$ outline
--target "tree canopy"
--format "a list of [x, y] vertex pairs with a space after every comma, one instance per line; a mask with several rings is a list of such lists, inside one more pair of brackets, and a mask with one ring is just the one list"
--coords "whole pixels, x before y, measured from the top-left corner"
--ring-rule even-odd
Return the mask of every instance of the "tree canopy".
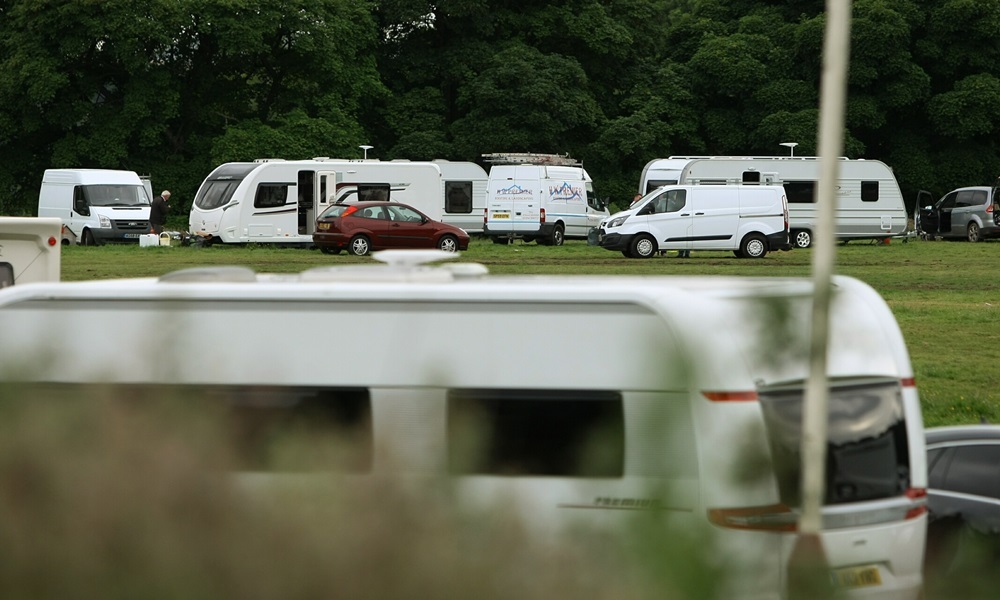
[[[33, 214], [43, 169], [63, 167], [125, 168], [150, 175], [158, 187], [170, 187], [179, 199], [189, 201], [208, 172], [222, 162], [269, 157], [360, 156], [359, 144], [372, 144], [374, 158], [475, 160], [488, 151], [569, 153], [589, 167], [599, 196], [627, 203], [646, 161], [673, 154], [784, 154], [780, 142], [795, 141], [797, 155], [815, 154], [825, 6], [817, 0], [619, 0], [615, 1], [409, 0], [143, 0], [3, 0], [0, 11], [0, 214]], [[939, 194], [957, 186], [991, 183], [1000, 172], [1000, 0], [854, 0], [845, 144], [847, 156], [882, 160], [893, 167], [908, 199], [922, 188]]]

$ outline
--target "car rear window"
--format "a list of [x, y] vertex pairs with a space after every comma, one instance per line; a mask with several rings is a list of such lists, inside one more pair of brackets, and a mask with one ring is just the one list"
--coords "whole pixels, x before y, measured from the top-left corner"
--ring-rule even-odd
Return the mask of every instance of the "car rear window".
[[350, 205], [342, 204], [335, 204], [326, 209], [320, 216], [320, 218], [336, 218], [341, 216], [347, 209]]

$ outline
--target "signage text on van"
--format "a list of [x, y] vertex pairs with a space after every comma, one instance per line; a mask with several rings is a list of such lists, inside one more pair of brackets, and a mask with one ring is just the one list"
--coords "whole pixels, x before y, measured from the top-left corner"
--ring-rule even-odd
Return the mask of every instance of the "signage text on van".
[[581, 186], [577, 185], [573, 185], [568, 182], [564, 182], [558, 185], [549, 185], [548, 190], [551, 201], [567, 201], [582, 200], [583, 196], [583, 190]]

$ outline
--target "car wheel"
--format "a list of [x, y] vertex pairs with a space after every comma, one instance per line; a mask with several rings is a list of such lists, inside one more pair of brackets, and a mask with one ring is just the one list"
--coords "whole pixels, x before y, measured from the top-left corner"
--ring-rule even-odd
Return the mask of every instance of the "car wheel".
[[795, 247], [800, 248], [807, 248], [811, 246], [812, 241], [811, 236], [811, 232], [807, 230], [799, 230], [794, 233], [794, 241]]
[[657, 245], [655, 240], [650, 234], [638, 234], [633, 239], [629, 247], [629, 252], [632, 258], [648, 258], [654, 255], [657, 250]]
[[97, 244], [95, 237], [89, 229], [85, 229], [82, 234], [81, 245], [88, 246], [96, 246]]
[[975, 243], [981, 241], [981, 233], [979, 225], [975, 222], [970, 222], [968, 226], [967, 233], [967, 238], [969, 242]]
[[767, 253], [767, 243], [765, 238], [759, 234], [750, 234], [745, 237], [741, 243], [740, 250], [744, 257], [753, 258], [763, 258]]
[[444, 235], [439, 241], [437, 245], [438, 249], [449, 252], [458, 252], [458, 241], [456, 237], [452, 235]]
[[325, 254], [329, 254], [336, 255], [341, 253], [341, 248], [321, 247], [321, 252]]
[[550, 240], [550, 244], [554, 246], [559, 246], [563, 245], [564, 241], [564, 230], [562, 225], [556, 225], [551, 235]]
[[363, 256], [368, 254], [371, 249], [369, 239], [363, 235], [357, 235], [351, 239], [348, 249], [350, 254], [358, 256]]

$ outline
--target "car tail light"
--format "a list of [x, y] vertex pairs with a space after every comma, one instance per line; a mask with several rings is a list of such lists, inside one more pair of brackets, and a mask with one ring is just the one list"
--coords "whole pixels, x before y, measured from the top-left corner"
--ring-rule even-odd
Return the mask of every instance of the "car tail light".
[[714, 508], [708, 510], [708, 518], [710, 522], [718, 526], [731, 529], [780, 532], [792, 532], [797, 530], [798, 524], [798, 516], [785, 505], [780, 503], [773, 505], [731, 508]]
[[927, 508], [926, 504], [927, 498], [927, 490], [924, 488], [908, 488], [905, 495], [910, 499], [918, 503], [918, 505], [911, 508], [906, 512], [905, 519], [909, 520], [918, 517], [927, 512]]
[[542, 224], [546, 223], [545, 222], [545, 209], [544, 208], [540, 209], [540, 218], [539, 222]]
[[986, 212], [990, 214], [992, 214], [994, 211], [994, 206], [995, 205], [991, 204], [986, 208]]
[[756, 391], [702, 391], [702, 395], [712, 402], [754, 401], [758, 401], [758, 395]]

